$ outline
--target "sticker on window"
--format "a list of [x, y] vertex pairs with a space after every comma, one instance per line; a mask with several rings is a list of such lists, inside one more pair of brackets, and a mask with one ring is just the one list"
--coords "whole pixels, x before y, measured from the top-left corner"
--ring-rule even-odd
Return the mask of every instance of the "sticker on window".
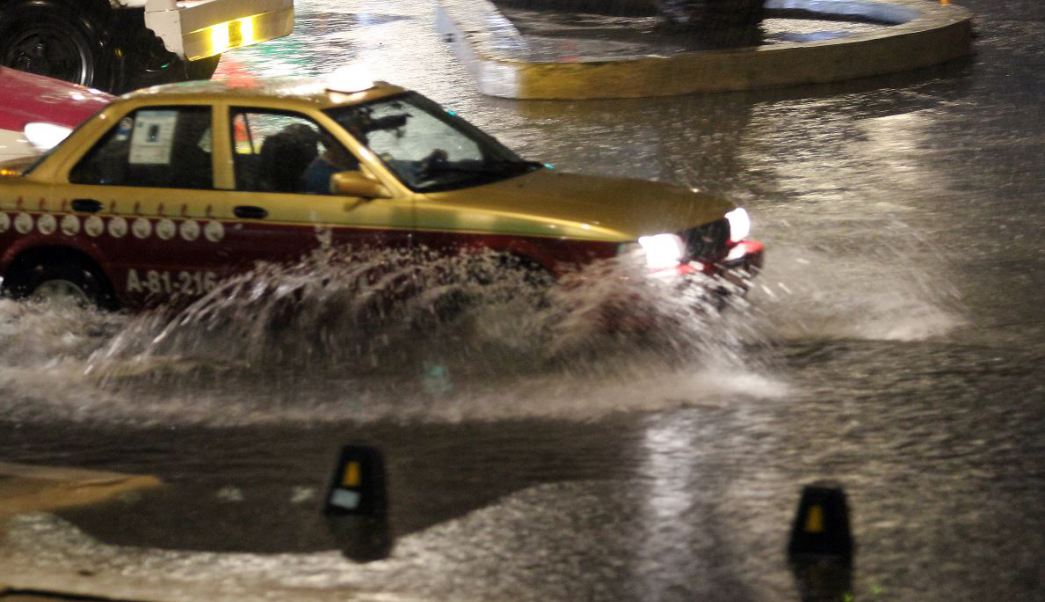
[[130, 164], [161, 165], [166, 165], [170, 163], [171, 149], [173, 142], [173, 136], [177, 119], [177, 111], [167, 110], [144, 110], [137, 113], [131, 143], [129, 158]]

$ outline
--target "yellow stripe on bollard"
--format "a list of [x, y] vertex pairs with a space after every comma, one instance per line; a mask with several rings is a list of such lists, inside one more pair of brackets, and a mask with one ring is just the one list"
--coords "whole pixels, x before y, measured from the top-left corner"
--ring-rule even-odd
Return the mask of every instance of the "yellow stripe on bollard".
[[822, 533], [824, 530], [823, 508], [819, 505], [814, 505], [809, 509], [804, 528], [807, 533]]
[[361, 472], [359, 462], [352, 461], [348, 463], [344, 468], [341, 484], [344, 487], [358, 487], [361, 482]]

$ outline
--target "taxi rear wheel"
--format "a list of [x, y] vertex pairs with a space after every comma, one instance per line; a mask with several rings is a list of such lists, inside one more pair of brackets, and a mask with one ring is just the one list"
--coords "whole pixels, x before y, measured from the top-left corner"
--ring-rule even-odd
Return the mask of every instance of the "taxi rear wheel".
[[14, 266], [4, 284], [4, 292], [13, 298], [60, 302], [69, 302], [84, 306], [92, 306], [109, 310], [118, 309], [118, 304], [107, 281], [98, 268], [85, 260], [56, 257], [41, 257], [23, 261]]

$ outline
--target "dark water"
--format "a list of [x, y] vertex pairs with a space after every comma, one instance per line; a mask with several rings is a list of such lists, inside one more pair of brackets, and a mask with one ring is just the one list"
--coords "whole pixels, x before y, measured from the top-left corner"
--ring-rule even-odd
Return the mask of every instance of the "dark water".
[[575, 61], [580, 59], [625, 58], [652, 54], [661, 56], [705, 50], [730, 49], [777, 44], [784, 42], [809, 42], [835, 39], [886, 30], [890, 25], [883, 23], [812, 19], [808, 14], [789, 14], [779, 11], [772, 13], [772, 17], [747, 27], [689, 29], [667, 27], [662, 16], [625, 16], [587, 13], [553, 12], [537, 10], [505, 9], [504, 13], [525, 39], [531, 60], [546, 61]]
[[[965, 1], [978, 15], [977, 55], [968, 61], [899, 77], [766, 93], [619, 101], [518, 103], [481, 97], [433, 32], [431, 6], [422, 2], [331, 4], [299, 2], [299, 31], [291, 39], [226, 56], [220, 70], [227, 76], [282, 72], [322, 73], [349, 61], [363, 61], [377, 76], [426, 92], [528, 156], [566, 169], [673, 181], [728, 195], [749, 208], [769, 260], [749, 299], [722, 320], [667, 321], [649, 337], [602, 337], [581, 319], [549, 323], [545, 310], [492, 302], [480, 318], [420, 341], [389, 329], [368, 340], [346, 331], [331, 341], [314, 322], [276, 336], [250, 336], [257, 316], [233, 299], [224, 308], [235, 337], [188, 325], [170, 343], [154, 320], [0, 303], [0, 457], [6, 460], [156, 473], [170, 488], [101, 508], [19, 518], [9, 526], [0, 555], [0, 581], [18, 579], [194, 599], [341, 599], [384, 592], [396, 599], [625, 600], [797, 600], [783, 550], [800, 486], [827, 477], [847, 486], [857, 544], [852, 592], [861, 600], [1041, 600], [1045, 483], [1045, 338], [1040, 299], [1045, 286], [1045, 121], [1040, 106], [1045, 68], [1045, 5]], [[380, 444], [388, 459], [393, 547], [389, 559], [366, 563], [347, 561], [316, 509], [338, 446], [358, 442]], [[564, 304], [575, 309], [604, 293], [596, 290]], [[650, 295], [673, 318], [671, 298]]]

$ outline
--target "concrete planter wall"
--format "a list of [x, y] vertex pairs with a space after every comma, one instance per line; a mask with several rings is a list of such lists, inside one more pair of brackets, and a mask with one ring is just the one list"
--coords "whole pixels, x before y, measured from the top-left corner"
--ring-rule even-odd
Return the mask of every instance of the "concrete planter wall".
[[786, 42], [767, 46], [683, 53], [667, 56], [636, 56], [618, 60], [574, 58], [558, 61], [536, 60], [525, 39], [494, 5], [484, 0], [437, 0], [437, 28], [475, 77], [481, 91], [489, 95], [522, 99], [573, 99], [643, 97], [744, 90], [838, 81], [910, 70], [942, 63], [972, 53], [971, 13], [955, 5], [944, 6], [927, 0], [767, 0], [766, 9], [798, 11], [826, 18], [855, 18], [896, 24], [875, 32], [816, 42]]

